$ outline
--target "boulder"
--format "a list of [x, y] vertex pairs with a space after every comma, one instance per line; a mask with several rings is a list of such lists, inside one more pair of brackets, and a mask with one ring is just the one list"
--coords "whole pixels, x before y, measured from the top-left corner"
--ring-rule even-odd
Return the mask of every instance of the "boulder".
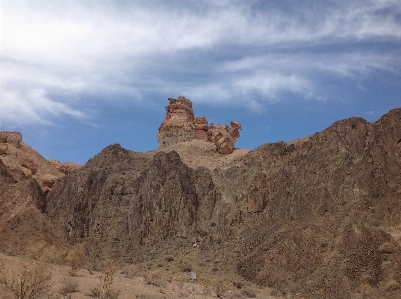
[[234, 148], [235, 141], [231, 134], [230, 134], [226, 126], [217, 125], [212, 129], [211, 140], [217, 147], [218, 152], [224, 155], [232, 153], [232, 152]]
[[29, 159], [26, 158], [22, 160], [21, 165], [21, 166], [26, 168], [30, 170], [32, 174], [35, 174], [37, 171], [37, 167], [33, 161]]
[[42, 177], [42, 187], [47, 187], [52, 188], [57, 178], [57, 177], [51, 174], [47, 174]]
[[8, 150], [8, 144], [6, 143], [0, 143], [0, 155], [1, 155], [5, 156]]

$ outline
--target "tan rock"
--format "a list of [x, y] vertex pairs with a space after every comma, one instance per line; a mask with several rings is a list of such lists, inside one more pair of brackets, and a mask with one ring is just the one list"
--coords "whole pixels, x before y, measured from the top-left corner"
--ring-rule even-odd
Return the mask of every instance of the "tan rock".
[[21, 165], [21, 166], [26, 168], [30, 170], [32, 174], [35, 174], [37, 171], [37, 167], [33, 161], [29, 159], [26, 159], [26, 158], [22, 160]]
[[8, 144], [6, 143], [0, 143], [0, 155], [1, 155], [5, 156], [8, 150]]
[[48, 160], [57, 170], [65, 174], [69, 174], [81, 168], [84, 165], [76, 163], [72, 162], [61, 162], [57, 160]]
[[189, 141], [196, 139], [214, 143], [217, 147], [218, 152], [225, 155], [233, 152], [235, 142], [239, 137], [239, 132], [242, 128], [240, 122], [231, 122], [230, 126], [224, 125], [225, 126], [218, 125], [214, 126], [212, 122], [209, 127], [206, 117], [195, 117], [194, 114], [191, 101], [182, 96], [177, 99], [169, 98], [169, 104], [166, 108], [167, 113], [165, 118], [159, 128], [159, 133], [157, 137], [159, 144], [159, 149], [163, 149], [178, 143]]
[[46, 195], [50, 192], [51, 188], [47, 186], [44, 186], [40, 188], [42, 189], [42, 190], [45, 194]]
[[42, 185], [43, 187], [47, 187], [52, 188], [57, 178], [55, 175], [49, 174], [45, 174], [42, 178]]
[[208, 130], [208, 122], [206, 118], [204, 117], [195, 117], [195, 125], [196, 133], [195, 131], [196, 139], [207, 141], [209, 141], [208, 138], [207, 132]]
[[181, 142], [188, 141], [195, 139], [195, 130], [194, 115], [191, 101], [182, 96], [177, 99], [169, 98], [169, 104], [166, 108], [167, 113], [165, 118], [159, 128], [159, 133], [157, 136], [160, 148]]
[[17, 148], [20, 148], [20, 144], [22, 140], [22, 136], [20, 132], [13, 132], [4, 131], [0, 132], [0, 143], [9, 143], [13, 145]]
[[235, 141], [231, 134], [229, 132], [226, 126], [216, 125], [213, 129], [212, 131], [211, 140], [217, 147], [218, 152], [225, 155], [232, 153], [232, 152], [234, 148]]

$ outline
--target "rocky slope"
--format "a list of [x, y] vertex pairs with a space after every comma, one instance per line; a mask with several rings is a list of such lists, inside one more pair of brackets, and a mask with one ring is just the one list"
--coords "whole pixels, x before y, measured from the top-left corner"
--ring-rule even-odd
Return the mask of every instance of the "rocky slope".
[[85, 241], [90, 255], [100, 259], [110, 257], [128, 262], [142, 263], [169, 260], [183, 256], [190, 261], [199, 275], [212, 272], [228, 279], [235, 273], [249, 281], [276, 289], [278, 294], [292, 294], [300, 298], [400, 298], [401, 294], [401, 183], [401, 109], [394, 109], [372, 124], [360, 118], [351, 118], [337, 122], [325, 130], [300, 140], [266, 144], [250, 152], [236, 151], [222, 158], [200, 140], [191, 141], [174, 148], [143, 154], [126, 150], [117, 145], [110, 145], [89, 161], [84, 167], [57, 180], [48, 196], [44, 197], [34, 180], [17, 179], [18, 173], [0, 165], [2, 194], [8, 194], [7, 201], [3, 195], [0, 219], [2, 231], [10, 239], [12, 229], [18, 228], [18, 220], [8, 220], [16, 207], [27, 205], [36, 211], [31, 219], [43, 219], [40, 227], [50, 227], [47, 218], [51, 219], [54, 231], [61, 230], [65, 239], [72, 243]]
[[49, 244], [63, 244], [61, 232], [50, 221], [48, 217], [44, 212], [46, 209], [46, 204], [45, 195], [37, 181], [26, 176], [23, 171], [9, 168], [0, 160], [0, 248], [2, 251], [13, 255], [24, 254], [29, 244], [40, 241], [44, 241]]

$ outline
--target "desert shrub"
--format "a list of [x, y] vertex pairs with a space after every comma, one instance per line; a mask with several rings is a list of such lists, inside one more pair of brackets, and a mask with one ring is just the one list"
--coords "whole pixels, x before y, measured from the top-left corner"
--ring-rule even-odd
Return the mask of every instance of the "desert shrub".
[[40, 259], [43, 253], [46, 246], [47, 246], [47, 242], [43, 240], [29, 240], [27, 244], [24, 251], [25, 251], [27, 257], [31, 259], [38, 260]]
[[216, 296], [219, 298], [223, 298], [227, 292], [228, 291], [226, 286], [221, 282], [217, 282], [219, 283], [216, 283], [215, 288]]
[[161, 280], [162, 282], [162, 273], [159, 271], [154, 271], [147, 273], [145, 276], [145, 281], [148, 285], [149, 284], [157, 286], [161, 286], [162, 285]]
[[131, 279], [138, 275], [139, 269], [134, 265], [130, 265], [123, 268], [120, 273], [124, 275], [127, 278]]
[[26, 256], [30, 259], [46, 263], [51, 263], [62, 264], [64, 261], [67, 253], [65, 249], [56, 246], [52, 244], [50, 244], [43, 240], [30, 240], [27, 244], [24, 250]]
[[85, 244], [83, 243], [76, 243], [68, 252], [66, 258], [67, 261], [71, 267], [70, 275], [75, 275], [76, 272], [85, 265], [87, 258], [85, 252]]
[[192, 264], [187, 260], [181, 260], [179, 266], [179, 267], [182, 273], [183, 272], [191, 272], [192, 270]]
[[168, 257], [166, 257], [166, 261], [169, 262], [175, 261], [174, 260], [174, 258], [170, 256]]
[[0, 270], [0, 281], [13, 295], [15, 299], [28, 299], [43, 298], [49, 290], [51, 283], [51, 275], [47, 264], [41, 263], [34, 264], [22, 264], [20, 268], [16, 270], [12, 269], [8, 269], [3, 266]]
[[112, 290], [111, 286], [112, 286], [114, 278], [115, 270], [115, 262], [111, 260], [107, 260], [104, 264], [105, 264], [106, 269], [103, 276], [101, 278], [100, 276], [101, 284], [98, 288], [96, 288], [92, 289], [90, 295], [90, 296], [101, 299], [116, 299], [119, 297], [120, 291], [118, 291]]
[[60, 293], [64, 295], [70, 294], [71, 293], [78, 292], [78, 282], [75, 280], [70, 279], [72, 278], [66, 278], [63, 282], [63, 283], [60, 289]]

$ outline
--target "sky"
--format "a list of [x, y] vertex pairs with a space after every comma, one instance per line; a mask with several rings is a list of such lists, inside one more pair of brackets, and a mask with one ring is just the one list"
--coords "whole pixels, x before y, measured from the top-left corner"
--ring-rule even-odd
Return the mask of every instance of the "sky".
[[235, 147], [253, 149], [268, 142], [287, 141], [308, 136], [323, 130], [338, 120], [355, 116], [374, 122], [391, 109], [401, 107], [401, 0], [298, 1], [294, 0], [258, 1], [254, 0], [142, 1], [40, 1], [0, 0], [0, 131], [21, 131], [24, 141], [47, 159], [84, 163], [110, 144], [118, 143], [125, 148], [139, 152], [157, 149], [157, 131], [165, 116], [168, 99], [182, 95], [192, 101], [195, 115], [207, 117], [209, 122], [224, 124], [233, 120], [242, 123], [241, 136]]

